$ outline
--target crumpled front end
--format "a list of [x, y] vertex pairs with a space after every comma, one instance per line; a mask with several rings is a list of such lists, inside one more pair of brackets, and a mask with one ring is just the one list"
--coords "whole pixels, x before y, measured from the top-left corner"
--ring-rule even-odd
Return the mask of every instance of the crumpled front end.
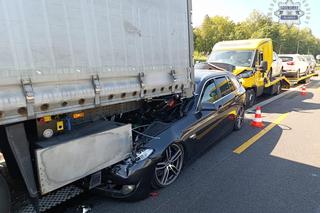
[[96, 188], [95, 191], [114, 198], [126, 198], [137, 197], [146, 196], [147, 194], [146, 190], [150, 189], [150, 185], [154, 172], [155, 166], [158, 160], [151, 159], [149, 155], [153, 154], [147, 151], [151, 149], [145, 149], [141, 156], [139, 156], [143, 158], [135, 157], [131, 157], [105, 170], [103, 176], [105, 184]]

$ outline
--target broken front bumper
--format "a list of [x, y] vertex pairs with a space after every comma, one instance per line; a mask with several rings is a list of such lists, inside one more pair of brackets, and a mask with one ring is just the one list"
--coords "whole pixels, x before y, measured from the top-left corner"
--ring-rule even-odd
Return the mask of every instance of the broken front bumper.
[[107, 184], [102, 187], [96, 188], [96, 192], [115, 198], [127, 198], [135, 196], [135, 194], [140, 193], [142, 191], [146, 191], [150, 189], [150, 184], [152, 180], [157, 160], [149, 158], [139, 161], [134, 162], [130, 158], [120, 163], [115, 165], [108, 169], [105, 173], [105, 179]]

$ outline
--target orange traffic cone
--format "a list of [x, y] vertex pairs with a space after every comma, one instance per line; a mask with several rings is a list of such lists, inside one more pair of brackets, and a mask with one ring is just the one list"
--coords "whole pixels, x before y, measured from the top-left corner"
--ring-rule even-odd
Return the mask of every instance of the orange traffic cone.
[[306, 87], [304, 84], [301, 88], [301, 94], [300, 92], [301, 96], [306, 96], [307, 94]]
[[255, 117], [253, 121], [251, 122], [251, 126], [260, 128], [264, 127], [264, 125], [262, 121], [261, 108], [260, 106], [257, 106], [256, 109]]

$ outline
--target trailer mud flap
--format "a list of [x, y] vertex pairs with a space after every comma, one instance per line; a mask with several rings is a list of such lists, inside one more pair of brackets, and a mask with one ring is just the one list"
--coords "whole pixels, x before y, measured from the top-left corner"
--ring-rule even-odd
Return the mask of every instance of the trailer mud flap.
[[29, 142], [27, 139], [26, 133], [24, 127], [25, 126], [22, 123], [13, 125], [5, 127], [8, 140], [9, 143], [19, 168], [22, 176], [25, 183], [30, 196], [30, 197], [35, 198], [38, 196], [36, 184], [34, 175], [29, 146]]

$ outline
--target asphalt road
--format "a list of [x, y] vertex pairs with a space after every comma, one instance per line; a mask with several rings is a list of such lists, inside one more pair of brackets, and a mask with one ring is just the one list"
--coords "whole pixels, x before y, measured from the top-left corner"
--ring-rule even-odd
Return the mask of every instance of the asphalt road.
[[[249, 126], [254, 114], [246, 114], [246, 124], [242, 130], [234, 133], [215, 144], [195, 162], [184, 170], [181, 176], [172, 186], [158, 191], [158, 195], [137, 203], [120, 202], [107, 198], [90, 195], [74, 202], [64, 211], [71, 212], [79, 205], [91, 205], [93, 213], [100, 213], [111, 212], [116, 213], [135, 212], [139, 213], [144, 212], [162, 213], [177, 212], [205, 212], [270, 213], [283, 213], [287, 212], [294, 213], [320, 212], [320, 78], [314, 78], [308, 87], [306, 96], [301, 96], [299, 91], [291, 91], [285, 96], [267, 105], [262, 108], [264, 124], [267, 126], [281, 117], [280, 125], [275, 125], [269, 132]], [[233, 152], [252, 138], [251, 145], [238, 154]]]

